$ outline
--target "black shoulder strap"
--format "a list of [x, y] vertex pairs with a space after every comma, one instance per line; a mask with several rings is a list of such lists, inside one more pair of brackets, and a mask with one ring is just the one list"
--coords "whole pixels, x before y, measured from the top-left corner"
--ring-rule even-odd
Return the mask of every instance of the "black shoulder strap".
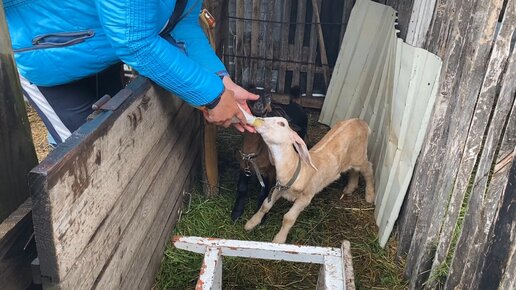
[[186, 7], [188, 0], [176, 0], [174, 10], [165, 28], [161, 31], [159, 35], [163, 37], [164, 37], [170, 33], [181, 19], [181, 17]]

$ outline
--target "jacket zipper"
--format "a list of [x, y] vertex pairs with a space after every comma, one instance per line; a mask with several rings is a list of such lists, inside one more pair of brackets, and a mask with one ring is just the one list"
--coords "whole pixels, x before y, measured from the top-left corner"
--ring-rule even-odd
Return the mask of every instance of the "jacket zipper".
[[53, 33], [36, 36], [32, 41], [32, 47], [23, 48], [14, 50], [14, 52], [23, 52], [41, 49], [50, 48], [64, 47], [69, 46], [83, 42], [87, 39], [93, 37], [95, 33], [91, 29], [86, 31], [73, 32], [61, 33]]

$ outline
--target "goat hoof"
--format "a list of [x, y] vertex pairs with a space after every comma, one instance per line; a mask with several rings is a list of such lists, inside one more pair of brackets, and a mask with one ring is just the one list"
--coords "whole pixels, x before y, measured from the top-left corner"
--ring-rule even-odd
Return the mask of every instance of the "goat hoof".
[[251, 220], [250, 220], [245, 224], [244, 228], [245, 230], [250, 231], [255, 227], [254, 222], [253, 224]]
[[365, 199], [367, 203], [373, 203], [375, 198], [374, 199], [374, 194], [368, 195], [367, 193]]
[[244, 210], [243, 208], [239, 208], [235, 207], [232, 211], [231, 216], [232, 221], [234, 222], [240, 218], [243, 214]]
[[286, 241], [286, 237], [283, 237], [276, 235], [272, 242], [275, 243], [284, 244]]
[[233, 222], [234, 222], [242, 216], [244, 212], [245, 208], [245, 200], [238, 200], [237, 198], [237, 200], [235, 203], [231, 213], [231, 218]]

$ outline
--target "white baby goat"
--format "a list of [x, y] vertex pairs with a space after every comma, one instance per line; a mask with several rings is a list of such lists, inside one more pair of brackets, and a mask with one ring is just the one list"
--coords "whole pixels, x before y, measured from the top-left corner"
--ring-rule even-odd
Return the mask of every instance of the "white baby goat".
[[339, 178], [341, 173], [350, 170], [349, 181], [342, 194], [352, 193], [358, 186], [358, 172], [362, 173], [366, 182], [366, 201], [370, 203], [374, 202], [374, 186], [372, 165], [367, 159], [367, 148], [369, 128], [366, 122], [358, 119], [352, 119], [338, 122], [309, 152], [303, 140], [289, 127], [287, 120], [280, 117], [262, 118], [256, 128], [257, 132], [262, 136], [270, 151], [270, 157], [276, 168], [277, 181], [280, 184], [262, 204], [261, 208], [245, 225], [245, 230], [251, 230], [260, 223], [263, 217], [271, 208], [278, 198], [282, 197], [294, 203], [290, 210], [284, 216], [281, 229], [276, 235], [273, 242], [278, 243], [284, 243], [290, 230], [300, 213], [308, 206], [315, 195], [331, 183]]

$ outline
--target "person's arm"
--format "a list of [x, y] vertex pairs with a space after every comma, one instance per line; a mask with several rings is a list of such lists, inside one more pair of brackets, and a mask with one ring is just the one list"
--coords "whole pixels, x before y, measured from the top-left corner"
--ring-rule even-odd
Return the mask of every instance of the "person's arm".
[[221, 95], [224, 89], [223, 83], [219, 77], [192, 59], [186, 56], [179, 49], [160, 37], [156, 29], [161, 28], [155, 22], [157, 18], [159, 6], [157, 0], [95, 0], [101, 23], [111, 43], [121, 60], [135, 69], [142, 75], [151, 79], [166, 89], [178, 95], [193, 106], [202, 106], [212, 102]]

